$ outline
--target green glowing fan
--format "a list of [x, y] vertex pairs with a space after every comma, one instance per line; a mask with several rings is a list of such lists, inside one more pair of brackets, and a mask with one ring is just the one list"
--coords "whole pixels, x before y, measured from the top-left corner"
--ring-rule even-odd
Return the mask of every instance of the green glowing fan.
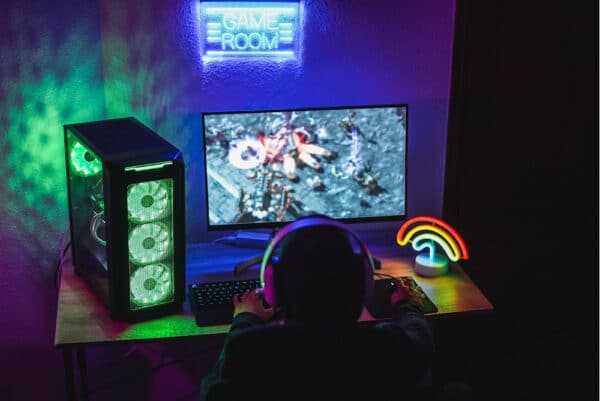
[[136, 269], [130, 278], [130, 291], [131, 301], [138, 306], [151, 306], [166, 300], [168, 296], [173, 294], [173, 284], [170, 271], [164, 264], [150, 264]]
[[127, 195], [127, 200], [128, 212], [130, 220], [136, 222], [147, 222], [161, 218], [170, 211], [169, 202], [171, 195], [171, 180], [156, 180], [129, 185]]
[[131, 261], [137, 264], [142, 264], [151, 263], [162, 259], [167, 255], [171, 248], [171, 242], [169, 236], [169, 232], [164, 224], [158, 223], [148, 223], [137, 226], [131, 230], [128, 241], [130, 258]]
[[75, 143], [71, 150], [70, 157], [72, 167], [75, 173], [84, 177], [92, 176], [98, 174], [102, 169], [102, 164], [94, 154], [86, 147], [79, 142], [75, 142]]

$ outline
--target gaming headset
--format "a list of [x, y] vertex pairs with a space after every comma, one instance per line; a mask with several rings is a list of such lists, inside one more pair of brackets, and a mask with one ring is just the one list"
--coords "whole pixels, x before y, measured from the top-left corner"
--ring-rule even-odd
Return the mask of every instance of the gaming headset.
[[364, 272], [364, 282], [365, 286], [364, 290], [365, 298], [371, 295], [373, 290], [373, 284], [374, 262], [372, 257], [366, 246], [357, 235], [348, 227], [344, 224], [336, 220], [322, 216], [310, 216], [303, 217], [285, 226], [275, 234], [264, 254], [262, 260], [260, 272], [260, 280], [266, 302], [273, 307], [278, 306], [274, 275], [274, 271], [281, 268], [278, 262], [273, 256], [274, 251], [284, 240], [289, 235], [294, 232], [310, 227], [333, 227], [338, 229], [346, 235], [352, 248], [355, 249], [353, 242], [357, 244], [360, 249], [360, 253], [356, 256], [361, 258]]

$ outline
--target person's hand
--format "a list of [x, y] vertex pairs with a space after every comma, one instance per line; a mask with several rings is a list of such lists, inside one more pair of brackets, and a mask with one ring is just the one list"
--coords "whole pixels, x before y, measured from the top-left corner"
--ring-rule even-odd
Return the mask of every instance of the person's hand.
[[405, 300], [411, 300], [419, 305], [422, 309], [424, 305], [425, 295], [420, 288], [411, 280], [396, 279], [395, 282], [395, 289], [392, 293], [390, 297], [390, 302], [393, 306], [398, 302]]
[[239, 297], [234, 295], [233, 302], [234, 309], [233, 314], [234, 319], [239, 314], [245, 312], [253, 313], [265, 321], [267, 321], [274, 315], [274, 309], [271, 307], [266, 308], [263, 304], [263, 295], [261, 287], [245, 293]]

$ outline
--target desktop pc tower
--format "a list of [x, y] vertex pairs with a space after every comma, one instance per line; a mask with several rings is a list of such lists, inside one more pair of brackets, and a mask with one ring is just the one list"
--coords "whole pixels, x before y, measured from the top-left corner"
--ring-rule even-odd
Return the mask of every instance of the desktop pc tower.
[[133, 117], [64, 125], [64, 133], [72, 255], [75, 272], [83, 278], [106, 306], [112, 319], [122, 321], [138, 321], [157, 317], [175, 312], [182, 306], [185, 296], [184, 162], [179, 150]]

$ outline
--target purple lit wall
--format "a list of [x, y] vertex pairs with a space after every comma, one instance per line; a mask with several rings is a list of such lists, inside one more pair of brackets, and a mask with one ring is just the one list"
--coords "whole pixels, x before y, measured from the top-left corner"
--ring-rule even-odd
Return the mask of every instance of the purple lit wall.
[[188, 174], [188, 239], [195, 241], [207, 239], [203, 181], [201, 113], [207, 111], [229, 111], [401, 103], [409, 103], [408, 210], [410, 215], [425, 214], [441, 216], [452, 45], [454, 1], [306, 1], [302, 3], [304, 27], [302, 49], [297, 61], [284, 62], [251, 60], [203, 63], [200, 57], [199, 26], [195, 1], [163, 2], [102, 0], [101, 5], [104, 73], [107, 114], [111, 118], [133, 113], [183, 150]]
[[134, 115], [182, 150], [187, 164], [187, 241], [203, 241], [210, 238], [205, 231], [201, 112], [239, 110], [409, 103], [408, 214], [441, 215], [451, 68], [454, 0], [381, 0], [363, 1], [307, 0], [302, 3], [304, 26], [302, 49], [298, 62], [229, 62], [204, 64], [200, 58], [195, 1], [90, 0], [26, 1], [4, 1], [0, 18], [0, 172], [0, 248], [2, 272], [0, 279], [0, 320], [4, 328], [0, 334], [0, 399], [48, 399], [48, 393], [60, 398], [63, 386], [61, 356], [52, 348], [56, 300], [53, 275], [68, 224], [62, 124]]

